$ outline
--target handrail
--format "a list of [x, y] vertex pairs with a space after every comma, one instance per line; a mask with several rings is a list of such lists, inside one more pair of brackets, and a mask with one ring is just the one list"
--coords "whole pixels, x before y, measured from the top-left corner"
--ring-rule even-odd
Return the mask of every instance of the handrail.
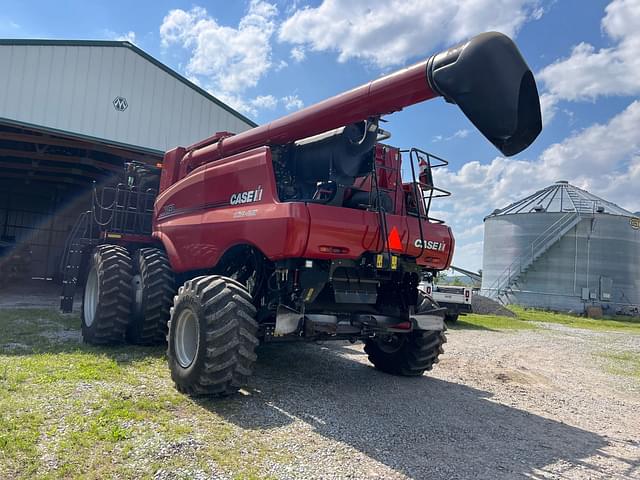
[[561, 217], [548, 227], [537, 237], [531, 243], [527, 249], [527, 252], [518, 257], [509, 265], [505, 269], [496, 279], [489, 288], [482, 288], [490, 292], [496, 292], [496, 296], [500, 295], [501, 291], [509, 285], [515, 277], [520, 275], [535, 259], [539, 254], [544, 252], [556, 242], [564, 229], [575, 221], [582, 218], [579, 212], [570, 212]]

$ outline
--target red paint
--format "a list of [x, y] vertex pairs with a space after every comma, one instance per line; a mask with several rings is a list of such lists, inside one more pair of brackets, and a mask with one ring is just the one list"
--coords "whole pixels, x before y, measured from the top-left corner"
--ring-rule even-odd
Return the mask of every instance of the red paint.
[[186, 151], [183, 147], [177, 147], [165, 153], [163, 160], [159, 190], [162, 192], [178, 181], [179, 177], [179, 168], [181, 160], [184, 156]]
[[[260, 147], [198, 168], [185, 178], [161, 193], [156, 201], [155, 210], [154, 237], [164, 244], [173, 268], [178, 272], [210, 268], [215, 266], [225, 252], [235, 245], [248, 244], [258, 248], [270, 261], [291, 258], [329, 259], [342, 258], [357, 259], [367, 252], [380, 252], [383, 247], [378, 213], [363, 210], [300, 202], [279, 202], [271, 160], [271, 150], [267, 147]], [[394, 213], [386, 214], [389, 231], [396, 231], [399, 243], [394, 245], [400, 253], [416, 256], [421, 252], [414, 244], [420, 236], [417, 218], [405, 215], [403, 189], [399, 188]], [[451, 249], [441, 252], [426, 250], [416, 262], [426, 267], [440, 270], [448, 267]], [[423, 221], [424, 238], [453, 246], [453, 239], [447, 226]], [[255, 190], [259, 187], [263, 190], [260, 201], [235, 205], [229, 204], [232, 194]], [[386, 149], [384, 158], [400, 160], [396, 150], [378, 145], [378, 153]], [[342, 251], [327, 251], [324, 247], [340, 247]]]
[[429, 86], [426, 73], [428, 60], [419, 63], [303, 109], [266, 124], [227, 138], [221, 138], [220, 133], [194, 145], [194, 149], [189, 152], [189, 161], [192, 165], [197, 166], [260, 146], [277, 144], [282, 145], [372, 117], [399, 111], [406, 107], [439, 96]]
[[[427, 60], [266, 124], [237, 135], [220, 132], [185, 149], [177, 148], [166, 153], [162, 172], [160, 194], [155, 204], [154, 237], [164, 244], [173, 268], [177, 273], [214, 267], [228, 249], [241, 244], [253, 245], [272, 261], [289, 258], [330, 259], [340, 258], [359, 259], [364, 253], [384, 251], [386, 240], [396, 253], [420, 257], [415, 261], [422, 266], [439, 270], [449, 265], [454, 240], [448, 226], [423, 222], [425, 241], [430, 240], [447, 244], [445, 251], [423, 250], [415, 247], [415, 241], [421, 237], [418, 219], [406, 213], [406, 196], [411, 187], [402, 184], [399, 151], [392, 147], [376, 145], [375, 157], [379, 186], [391, 193], [393, 208], [386, 216], [386, 227], [391, 234], [387, 240], [380, 230], [380, 218], [377, 212], [312, 203], [279, 201], [271, 159], [270, 145], [283, 145], [339, 127], [400, 110], [410, 105], [436, 97], [427, 80]], [[355, 188], [371, 192], [371, 178], [365, 177], [356, 182]]]

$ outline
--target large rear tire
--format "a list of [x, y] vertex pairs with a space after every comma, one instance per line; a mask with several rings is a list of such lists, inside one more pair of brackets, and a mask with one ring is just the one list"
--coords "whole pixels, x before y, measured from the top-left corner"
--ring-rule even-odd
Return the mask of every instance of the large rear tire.
[[99, 345], [118, 344], [123, 342], [131, 314], [132, 300], [132, 260], [128, 251], [123, 247], [112, 245], [100, 245], [94, 252], [89, 268], [84, 290], [81, 317], [83, 342]]
[[169, 323], [168, 348], [168, 360], [172, 378], [178, 390], [193, 396], [205, 395], [222, 396], [233, 394], [246, 385], [256, 359], [255, 349], [258, 344], [257, 333], [258, 325], [255, 319], [256, 311], [249, 293], [243, 285], [229, 278], [215, 275], [198, 277], [188, 281], [180, 288], [174, 302]]
[[[369, 339], [365, 342], [365, 351], [368, 355], [369, 360], [377, 369], [390, 374], [405, 376], [421, 376], [426, 371], [430, 371], [439, 360], [439, 355], [444, 353], [443, 344], [447, 342], [444, 331], [433, 331], [415, 330], [407, 334], [394, 334], [384, 337], [377, 337]], [[416, 313], [425, 313], [437, 307], [436, 303], [428, 296], [420, 291], [416, 309]]]
[[127, 339], [132, 343], [142, 345], [159, 345], [166, 342], [167, 328], [173, 297], [175, 293], [175, 280], [167, 256], [163, 250], [156, 248], [142, 248], [135, 253], [134, 262], [136, 273], [133, 278], [134, 301], [133, 316], [127, 332]]

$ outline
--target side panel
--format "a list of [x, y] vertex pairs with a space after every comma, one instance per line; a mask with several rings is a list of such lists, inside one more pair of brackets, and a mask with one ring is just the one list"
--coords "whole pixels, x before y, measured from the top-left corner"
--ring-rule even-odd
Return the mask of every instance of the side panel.
[[424, 236], [424, 241], [423, 248], [420, 247], [421, 241], [421, 237], [419, 221], [416, 217], [408, 216], [407, 223], [410, 231], [407, 253], [412, 256], [420, 256], [417, 261], [418, 265], [437, 270], [442, 270], [447, 269], [450, 265], [452, 260], [455, 247], [455, 241], [450, 228], [444, 224], [432, 223], [422, 220], [422, 232]]
[[306, 245], [309, 226], [309, 217], [305, 203], [278, 203], [277, 198], [270, 149], [264, 146], [199, 168], [161, 194], [156, 201], [154, 236], [162, 241], [166, 246], [172, 266], [178, 272], [210, 268], [216, 264], [227, 249], [239, 244], [252, 244], [272, 260], [302, 256]]
[[[343, 258], [355, 259], [367, 252], [377, 252], [386, 247], [386, 241], [380, 233], [380, 216], [375, 212], [315, 204], [308, 204], [311, 225], [307, 247], [304, 254], [305, 258], [316, 258], [320, 259]], [[450, 229], [445, 225], [423, 222], [425, 249], [418, 261], [419, 265], [439, 270], [445, 269], [449, 266], [454, 245]], [[387, 235], [391, 237], [394, 227], [397, 232], [402, 246], [401, 250], [391, 248], [392, 253], [403, 255], [417, 256], [421, 254], [421, 248], [415, 245], [421, 239], [417, 218], [386, 214]], [[343, 253], [326, 253], [321, 251], [321, 247], [337, 247], [347, 250]]]
[[[363, 253], [380, 251], [384, 247], [382, 237], [380, 233], [380, 221], [377, 213], [354, 209], [316, 204], [308, 204], [311, 223], [308, 243], [304, 256], [308, 258], [328, 259], [335, 258], [347, 258], [354, 259], [360, 257]], [[400, 237], [403, 247], [403, 251], [399, 250], [395, 253], [403, 254], [408, 235], [405, 218], [397, 215], [387, 215], [387, 226], [390, 231], [395, 227]], [[321, 252], [321, 247], [338, 247], [346, 250], [343, 254]]]

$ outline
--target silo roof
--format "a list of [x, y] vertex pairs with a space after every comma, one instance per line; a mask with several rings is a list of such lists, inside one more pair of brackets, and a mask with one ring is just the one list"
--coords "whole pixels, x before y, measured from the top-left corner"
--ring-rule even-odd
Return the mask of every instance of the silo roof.
[[635, 216], [631, 212], [615, 204], [568, 183], [567, 181], [561, 180], [524, 198], [513, 203], [502, 209], [497, 209], [486, 218], [512, 214], [552, 212], [553, 213], [574, 212], [585, 214], [602, 213], [625, 216]]

